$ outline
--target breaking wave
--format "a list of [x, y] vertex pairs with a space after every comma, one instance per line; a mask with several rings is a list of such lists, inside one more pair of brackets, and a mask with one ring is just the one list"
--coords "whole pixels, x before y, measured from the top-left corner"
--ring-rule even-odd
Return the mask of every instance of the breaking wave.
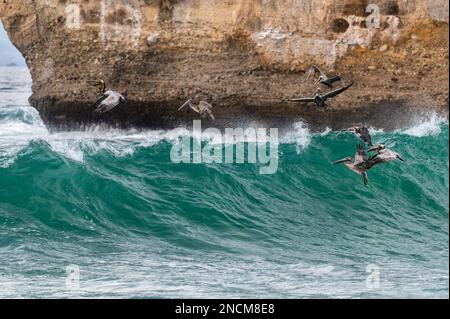
[[[15, 89], [0, 92], [0, 260], [0, 297], [229, 297], [263, 297], [290, 298], [323, 297], [384, 298], [397, 297], [448, 298], [448, 192], [448, 122], [435, 114], [411, 127], [391, 132], [378, 128], [371, 129], [375, 142], [385, 144], [402, 154], [406, 162], [394, 162], [369, 171], [369, 185], [365, 188], [360, 177], [343, 167], [331, 165], [332, 161], [354, 154], [358, 139], [353, 135], [330, 130], [314, 133], [302, 122], [295, 123], [280, 139], [278, 171], [273, 175], [259, 175], [257, 164], [175, 164], [170, 161], [170, 151], [180, 134], [196, 139], [188, 128], [166, 131], [122, 130], [97, 126], [88, 127], [77, 132], [49, 133], [35, 110], [27, 105], [30, 84], [19, 77], [19, 81], [8, 80], [7, 86]], [[65, 284], [69, 265], [79, 267], [81, 278], [79, 289], [72, 289]], [[368, 267], [374, 265], [380, 269], [381, 287], [373, 290], [366, 285]], [[215, 136], [202, 136], [204, 144], [213, 141]], [[238, 142], [255, 142], [246, 137]]]

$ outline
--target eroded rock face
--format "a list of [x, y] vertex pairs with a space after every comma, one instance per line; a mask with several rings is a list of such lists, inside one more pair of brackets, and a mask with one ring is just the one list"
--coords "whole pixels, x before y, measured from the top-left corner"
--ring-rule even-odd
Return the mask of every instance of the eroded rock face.
[[[57, 126], [104, 121], [137, 126], [171, 126], [192, 118], [192, 114], [178, 113], [176, 108], [192, 94], [198, 93], [213, 104], [219, 122], [235, 118], [309, 118], [313, 121], [318, 117], [327, 119], [336, 127], [346, 113], [364, 115], [363, 109], [375, 105], [400, 105], [445, 109], [448, 103], [448, 0], [380, 1], [352, 0], [63, 0], [0, 0], [0, 17], [13, 42], [25, 56], [33, 78], [32, 104], [37, 107], [47, 124]], [[287, 104], [286, 98], [313, 93], [312, 81], [305, 78], [304, 72], [312, 62], [332, 73], [340, 73], [347, 79], [357, 81], [353, 89], [330, 104], [332, 111], [324, 117], [311, 107]], [[94, 116], [90, 107], [96, 95], [86, 80], [103, 78], [111, 88], [127, 90], [130, 100], [127, 106], [101, 117]]]

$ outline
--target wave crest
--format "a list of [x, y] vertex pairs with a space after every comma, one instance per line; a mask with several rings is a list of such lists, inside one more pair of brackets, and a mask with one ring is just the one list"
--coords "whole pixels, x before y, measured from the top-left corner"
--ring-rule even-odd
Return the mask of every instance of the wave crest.
[[416, 125], [406, 129], [400, 130], [399, 133], [412, 136], [417, 137], [433, 136], [438, 135], [442, 132], [441, 125], [444, 124], [448, 124], [448, 120], [445, 118], [435, 113], [434, 113], [426, 120], [422, 119], [418, 120]]

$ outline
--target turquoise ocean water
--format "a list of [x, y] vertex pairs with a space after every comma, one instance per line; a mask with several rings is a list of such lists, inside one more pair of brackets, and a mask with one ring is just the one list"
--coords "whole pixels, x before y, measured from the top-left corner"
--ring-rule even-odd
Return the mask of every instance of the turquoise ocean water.
[[[173, 164], [169, 159], [175, 131], [151, 131], [123, 130], [91, 127], [79, 132], [49, 133], [35, 110], [28, 105], [31, 81], [26, 69], [0, 68], [0, 298], [46, 297], [193, 298], [197, 297], [348, 298], [406, 298], [411, 297], [448, 298], [449, 278], [449, 175], [448, 122], [435, 115], [417, 121], [417, 125], [390, 132], [373, 128], [373, 137], [402, 154], [406, 162], [394, 162], [369, 171], [370, 184], [364, 188], [361, 177], [330, 162], [353, 154], [358, 141], [356, 136], [329, 131], [311, 134], [306, 124], [297, 123], [279, 145], [279, 169], [275, 175], [260, 175], [258, 164]], [[380, 285], [371, 285], [370, 276], [376, 274]]]

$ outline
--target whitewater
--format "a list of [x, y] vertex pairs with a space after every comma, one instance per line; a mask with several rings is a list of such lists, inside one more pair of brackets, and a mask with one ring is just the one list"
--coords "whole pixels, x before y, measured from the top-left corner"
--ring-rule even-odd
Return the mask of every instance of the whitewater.
[[[0, 68], [0, 298], [66, 298], [197, 298], [448, 298], [449, 280], [448, 247], [449, 177], [448, 120], [437, 114], [419, 117], [414, 125], [390, 132], [378, 126], [371, 129], [374, 140], [396, 150], [406, 159], [405, 163], [396, 162], [377, 167], [369, 172], [370, 183], [366, 188], [359, 176], [331, 162], [353, 154], [359, 141], [355, 136], [334, 131], [312, 132], [307, 123], [297, 122], [280, 137], [278, 171], [272, 175], [260, 175], [258, 164], [175, 164], [170, 161], [171, 148], [181, 135], [190, 135], [189, 129], [159, 130], [120, 129], [102, 126], [91, 126], [68, 132], [50, 132], [27, 100], [31, 93], [31, 78], [26, 68]], [[379, 278], [379, 285], [370, 285], [374, 268]], [[75, 287], [70, 281], [74, 268], [78, 283]], [[203, 144], [215, 139], [206, 135]]]

